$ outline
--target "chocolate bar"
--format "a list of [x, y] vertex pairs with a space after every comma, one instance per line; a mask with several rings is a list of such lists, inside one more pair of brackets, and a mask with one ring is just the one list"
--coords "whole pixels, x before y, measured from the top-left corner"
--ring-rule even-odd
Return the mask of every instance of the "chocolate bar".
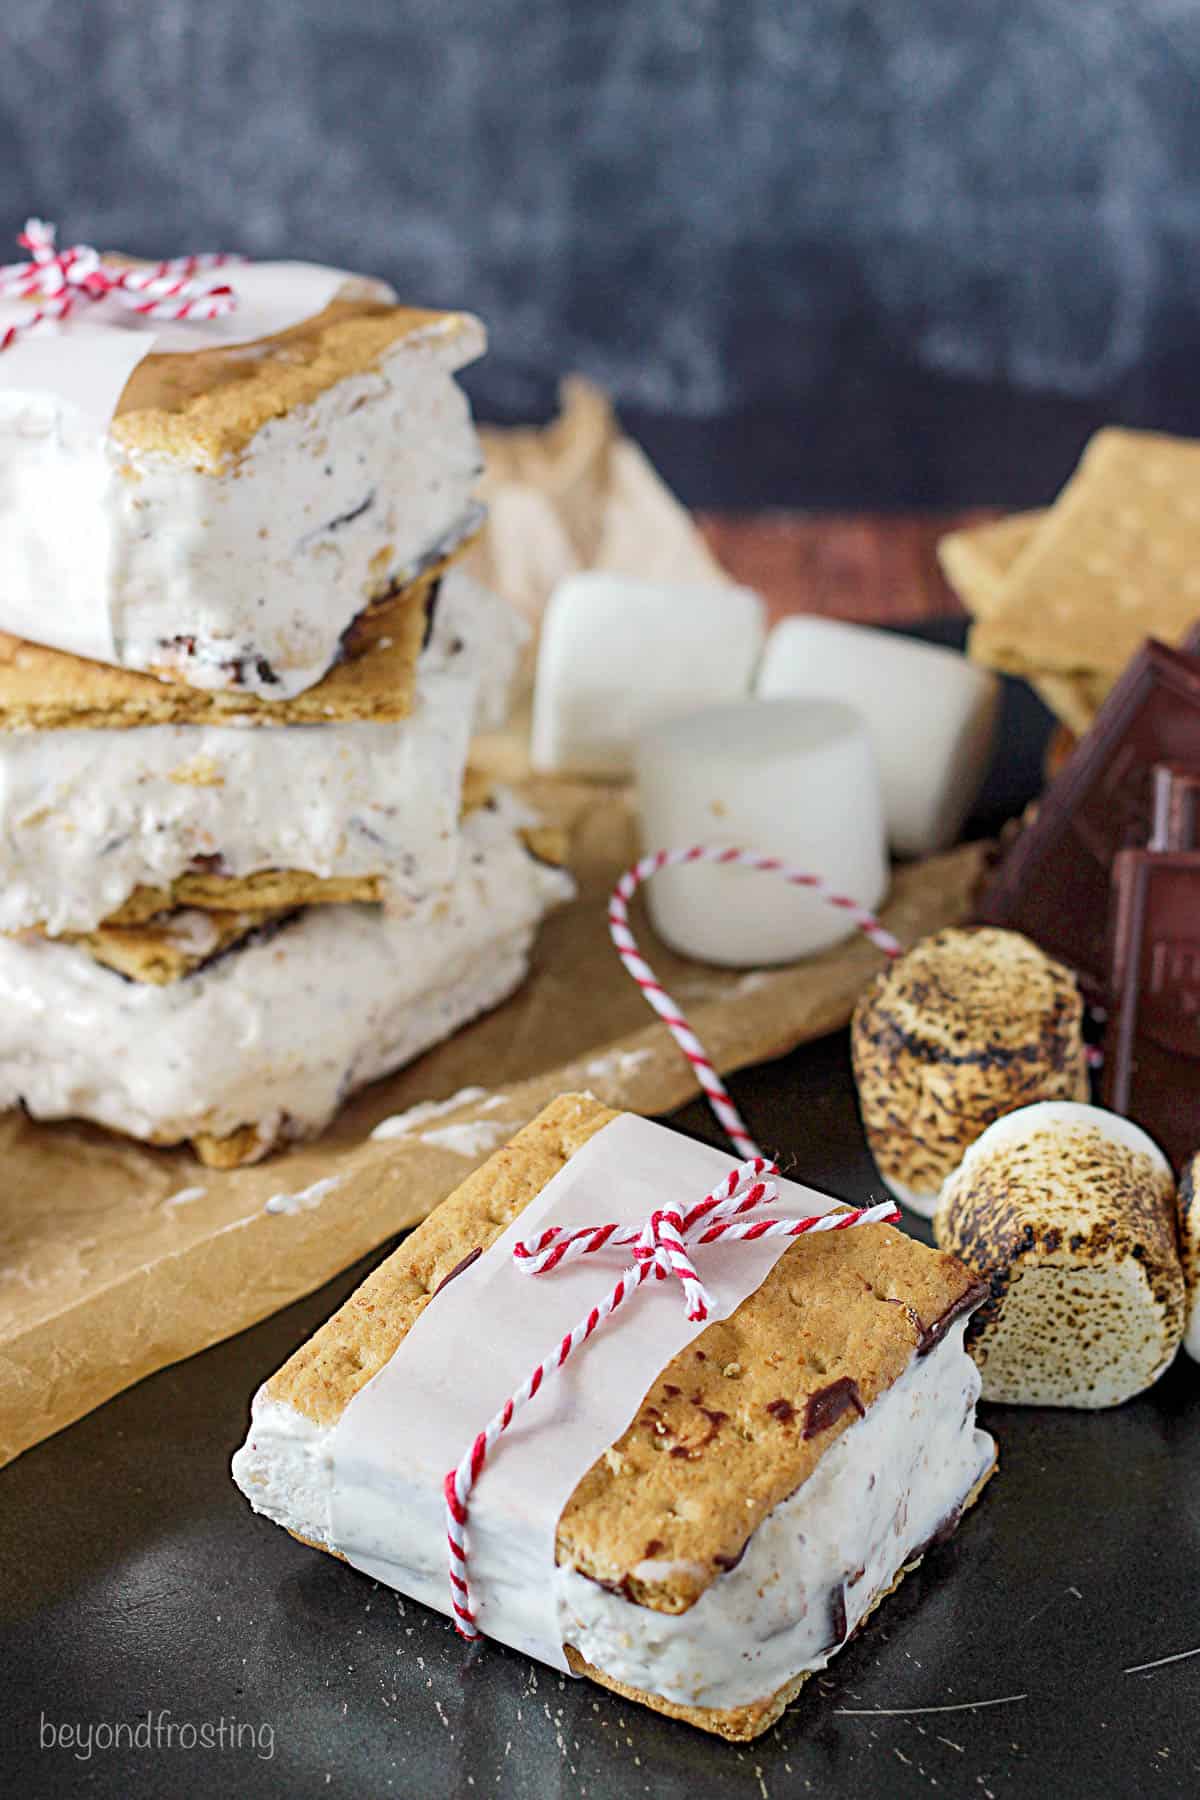
[[1150, 849], [1123, 851], [1115, 858], [1110, 916], [1111, 1016], [1106, 1038], [1103, 1086], [1106, 1105], [1143, 1125], [1179, 1167], [1200, 1140], [1200, 850], [1197, 846], [1197, 800], [1200, 795], [1200, 768], [1159, 767], [1154, 772], [1154, 829]]
[[[1149, 639], [1118, 681], [1093, 726], [1041, 800], [1033, 820], [996, 871], [977, 911], [980, 921], [1021, 931], [1075, 970], [1091, 999], [1104, 999], [1108, 981], [1107, 922], [1110, 873], [1114, 857], [1123, 850], [1144, 848], [1150, 840], [1153, 810], [1152, 771], [1157, 763], [1200, 766], [1200, 656]], [[1187, 642], [1200, 645], [1194, 632]]]
[[1189, 850], [1200, 846], [1200, 767], [1160, 764], [1153, 771], [1153, 818], [1150, 849], [1156, 851]]

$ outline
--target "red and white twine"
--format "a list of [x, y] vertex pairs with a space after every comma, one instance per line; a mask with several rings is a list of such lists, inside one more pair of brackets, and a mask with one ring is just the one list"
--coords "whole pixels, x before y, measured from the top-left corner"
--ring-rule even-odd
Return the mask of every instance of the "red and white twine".
[[244, 261], [241, 257], [217, 253], [187, 256], [136, 267], [108, 265], [94, 248], [81, 244], [58, 250], [55, 226], [31, 217], [17, 241], [30, 251], [30, 260], [0, 267], [0, 299], [38, 299], [43, 303], [26, 317], [0, 330], [0, 351], [48, 321], [62, 321], [84, 304], [111, 298], [124, 308], [149, 319], [173, 321], [210, 319], [230, 313], [238, 302], [229, 284], [209, 278], [208, 272]]
[[565, 1262], [610, 1247], [631, 1249], [633, 1259], [606, 1296], [535, 1366], [524, 1383], [480, 1431], [457, 1467], [444, 1477], [451, 1602], [458, 1634], [469, 1641], [480, 1637], [469, 1583], [467, 1530], [471, 1494], [496, 1443], [544, 1385], [620, 1306], [650, 1278], [679, 1280], [690, 1322], [707, 1320], [713, 1305], [688, 1251], [714, 1243], [786, 1237], [899, 1221], [899, 1208], [893, 1203], [797, 1218], [764, 1218], [758, 1210], [779, 1200], [775, 1166], [759, 1152], [719, 1075], [676, 1002], [668, 995], [641, 954], [628, 921], [628, 903], [646, 880], [662, 868], [706, 861], [774, 873], [849, 915], [858, 928], [891, 959], [901, 954], [901, 946], [872, 913], [813, 874], [751, 851], [695, 846], [647, 855], [622, 876], [610, 900], [609, 921], [613, 942], [626, 967], [687, 1056], [720, 1123], [746, 1159], [719, 1186], [687, 1210], [672, 1206], [656, 1209], [642, 1225], [613, 1223], [567, 1231], [553, 1225], [513, 1248], [516, 1265], [526, 1275], [548, 1274]]
[[700, 863], [734, 866], [774, 874], [789, 884], [809, 891], [829, 906], [845, 914], [866, 937], [891, 960], [902, 954], [902, 946], [873, 913], [814, 873], [789, 866], [778, 859], [745, 849], [696, 846], [655, 852], [642, 858], [620, 878], [611, 897], [608, 917], [612, 941], [627, 970], [667, 1026], [690, 1063], [719, 1123], [742, 1156], [755, 1156], [760, 1153], [728, 1091], [676, 1001], [665, 991], [640, 951], [628, 920], [628, 904], [644, 882], [662, 869]]

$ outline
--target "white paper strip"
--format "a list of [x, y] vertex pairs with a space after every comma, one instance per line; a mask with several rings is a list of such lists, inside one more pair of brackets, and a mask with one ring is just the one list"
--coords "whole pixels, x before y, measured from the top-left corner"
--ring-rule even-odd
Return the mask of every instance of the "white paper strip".
[[[0, 395], [53, 397], [102, 433], [106, 431], [132, 370], [151, 352], [189, 352], [250, 342], [284, 331], [321, 312], [348, 281], [361, 285], [362, 278], [334, 269], [297, 261], [234, 265], [215, 273], [237, 292], [238, 307], [221, 318], [183, 323], [147, 321], [109, 299], [83, 307], [60, 324], [45, 324], [0, 352]], [[0, 328], [28, 318], [36, 302], [0, 301]], [[391, 289], [372, 283], [381, 297], [391, 298]]]
[[[622, 1114], [578, 1152], [482, 1258], [457, 1276], [422, 1314], [389, 1363], [350, 1403], [327, 1443], [332, 1466], [331, 1541], [355, 1567], [448, 1614], [449, 1604], [442, 1482], [478, 1432], [534, 1367], [612, 1286], [629, 1253], [601, 1251], [531, 1279], [515, 1268], [512, 1247], [551, 1222], [569, 1229], [610, 1221], [641, 1222], [669, 1195], [690, 1206], [717, 1185], [732, 1165], [730, 1156], [637, 1117]], [[688, 1322], [678, 1281], [645, 1284], [548, 1383], [492, 1453], [470, 1503], [470, 1578], [479, 1626], [486, 1635], [565, 1671], [554, 1577], [556, 1527], [562, 1510], [582, 1475], [625, 1430], [657, 1375], [706, 1325]], [[714, 1302], [713, 1320], [729, 1316], [759, 1285], [792, 1240], [772, 1239], [702, 1247], [696, 1266]], [[783, 1179], [773, 1217], [827, 1212], [839, 1202]]]

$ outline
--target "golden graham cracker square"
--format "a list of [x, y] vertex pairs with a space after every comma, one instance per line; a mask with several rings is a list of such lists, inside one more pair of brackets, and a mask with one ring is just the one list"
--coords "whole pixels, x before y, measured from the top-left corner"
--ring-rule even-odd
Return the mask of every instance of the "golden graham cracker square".
[[1148, 635], [1173, 645], [1182, 639], [1200, 612], [1200, 442], [1108, 427], [1092, 439], [1079, 466], [1035, 536], [1015, 562], [1001, 593], [972, 630], [970, 649], [975, 660], [1015, 674], [1117, 675]]
[[234, 912], [219, 912], [182, 909], [138, 923], [115, 925], [105, 922], [89, 933], [65, 933], [54, 942], [71, 944], [87, 952], [94, 961], [133, 982], [161, 986], [178, 982], [267, 924], [287, 917], [296, 909], [282, 906]]
[[343, 640], [343, 658], [317, 684], [291, 699], [274, 702], [235, 688], [211, 691], [95, 662], [0, 633], [0, 730], [126, 729], [165, 724], [239, 724], [265, 726], [371, 720], [385, 723], [407, 717], [412, 710], [417, 668], [437, 584], [451, 558], [447, 556], [397, 591], [370, 603], [349, 628]]
[[384, 897], [384, 877], [377, 875], [321, 877], [304, 870], [268, 869], [241, 876], [187, 870], [165, 888], [138, 887], [101, 925], [110, 930], [158, 924], [179, 909], [200, 910], [219, 916], [258, 911], [293, 910], [298, 907], [319, 904], [381, 903]]
[[470, 314], [432, 311], [390, 304], [371, 291], [372, 285], [352, 278], [321, 313], [275, 335], [247, 343], [149, 355], [134, 370], [120, 398], [110, 429], [114, 441], [131, 449], [168, 455], [204, 473], [219, 474], [235, 460], [269, 421], [311, 404], [341, 380], [375, 369], [388, 356], [407, 347], [418, 349], [432, 341], [452, 346], [453, 359], [460, 365], [475, 359], [484, 349], [484, 327]]
[[968, 611], [977, 618], [986, 617], [998, 602], [1011, 569], [1033, 540], [1047, 515], [1044, 510], [1019, 513], [945, 534], [937, 542], [937, 556], [945, 577]]
[[[1000, 605], [1011, 570], [1035, 539], [1050, 511], [1044, 509], [1021, 513], [947, 534], [940, 539], [936, 550], [945, 576], [970, 613], [977, 619], [987, 618]], [[1076, 736], [1081, 736], [1090, 726], [1112, 683], [1112, 675], [1037, 674], [1028, 670], [1027, 679], [1049, 710]]]

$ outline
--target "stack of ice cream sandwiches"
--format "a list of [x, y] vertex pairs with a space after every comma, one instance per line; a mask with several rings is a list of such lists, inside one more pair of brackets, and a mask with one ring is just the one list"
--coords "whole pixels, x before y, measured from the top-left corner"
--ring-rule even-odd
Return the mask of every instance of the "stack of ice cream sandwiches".
[[524, 805], [469, 774], [471, 730], [502, 718], [524, 627], [461, 569], [459, 557], [479, 528], [479, 444], [455, 372], [483, 350], [483, 330], [471, 316], [404, 309], [382, 285], [350, 280], [310, 317], [254, 340], [143, 354], [101, 421], [37, 372], [54, 338], [0, 364], [0, 1103], [42, 1119], [83, 1118], [152, 1143], [190, 1142], [206, 1164], [228, 1168], [323, 1128], [347, 1093], [402, 1064], [505, 997], [523, 979], [537, 922], [570, 887]]

